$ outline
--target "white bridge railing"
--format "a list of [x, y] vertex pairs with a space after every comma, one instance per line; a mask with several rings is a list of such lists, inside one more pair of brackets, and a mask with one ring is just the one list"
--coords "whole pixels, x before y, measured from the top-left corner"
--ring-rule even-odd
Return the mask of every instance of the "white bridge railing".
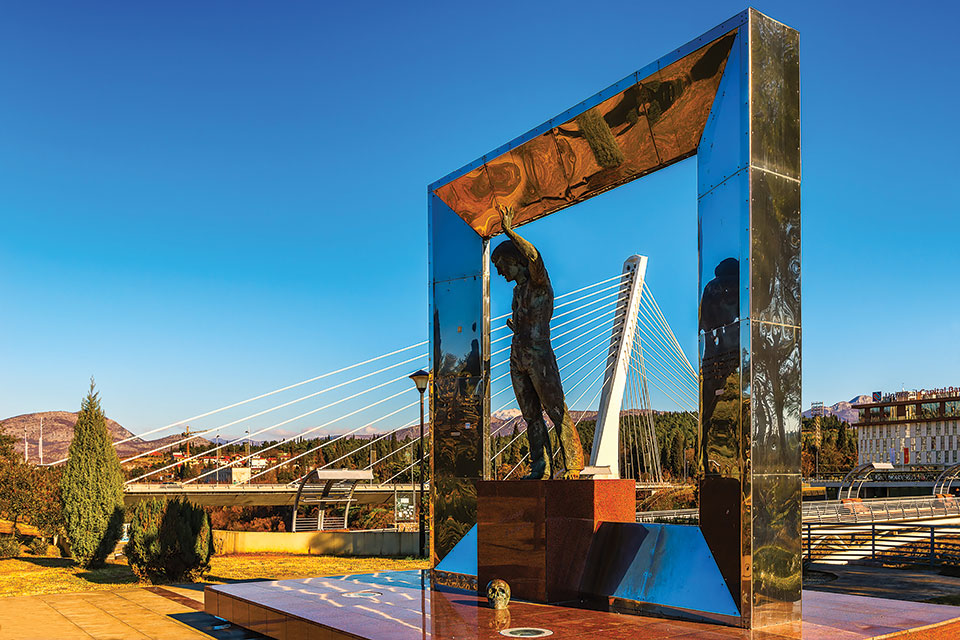
[[960, 501], [952, 497], [906, 497], [897, 499], [860, 500], [808, 502], [803, 503], [803, 522], [824, 523], [860, 523], [901, 521], [954, 516], [960, 516]]

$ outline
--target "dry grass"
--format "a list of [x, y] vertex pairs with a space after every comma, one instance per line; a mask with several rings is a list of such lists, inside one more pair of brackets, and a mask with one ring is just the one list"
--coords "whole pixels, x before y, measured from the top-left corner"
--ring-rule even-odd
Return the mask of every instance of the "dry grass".
[[[268, 554], [244, 554], [240, 555], [215, 556], [206, 582], [219, 583], [245, 579], [283, 579], [380, 571], [428, 568], [428, 562], [417, 559], [369, 558]], [[32, 595], [77, 592], [96, 590], [109, 590], [138, 583], [137, 579], [124, 560], [112, 563], [101, 569], [87, 570], [78, 567], [70, 560], [58, 558], [23, 557], [14, 559], [0, 560], [0, 596]]]
[[288, 579], [315, 576], [329, 576], [393, 570], [404, 570], [429, 568], [429, 562], [413, 558], [402, 559], [390, 558], [366, 558], [302, 555], [268, 554], [238, 554], [240, 555], [215, 556], [212, 561], [211, 572], [207, 578], [208, 582], [224, 582], [233, 580], [259, 578], [274, 579]]

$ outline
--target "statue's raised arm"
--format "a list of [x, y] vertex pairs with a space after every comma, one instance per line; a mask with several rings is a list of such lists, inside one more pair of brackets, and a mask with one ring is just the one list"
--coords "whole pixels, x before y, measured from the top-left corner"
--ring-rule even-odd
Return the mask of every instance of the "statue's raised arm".
[[502, 227], [504, 232], [514, 244], [523, 257], [527, 260], [531, 279], [537, 282], [542, 282], [546, 281], [546, 272], [539, 253], [536, 248], [532, 244], [517, 233], [513, 227], [513, 221], [515, 213], [512, 208], [498, 203], [497, 210], [500, 215]]

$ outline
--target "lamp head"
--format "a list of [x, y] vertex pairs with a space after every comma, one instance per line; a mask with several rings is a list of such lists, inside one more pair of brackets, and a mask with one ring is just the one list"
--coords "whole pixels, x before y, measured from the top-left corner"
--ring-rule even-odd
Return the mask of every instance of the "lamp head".
[[429, 378], [429, 373], [422, 369], [410, 375], [409, 377], [414, 383], [419, 392], [423, 393], [427, 386]]

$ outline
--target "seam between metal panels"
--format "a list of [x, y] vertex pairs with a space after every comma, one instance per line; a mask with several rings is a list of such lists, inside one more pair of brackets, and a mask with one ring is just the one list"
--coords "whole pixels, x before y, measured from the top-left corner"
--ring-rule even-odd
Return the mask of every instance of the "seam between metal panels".
[[752, 319], [748, 321], [753, 323], [764, 324], [781, 327], [792, 328], [799, 330], [801, 329], [801, 325], [797, 325], [781, 323], [774, 322], [770, 321]]
[[798, 178], [795, 178], [760, 166], [751, 164], [750, 168], [758, 170], [799, 184], [802, 181]]

